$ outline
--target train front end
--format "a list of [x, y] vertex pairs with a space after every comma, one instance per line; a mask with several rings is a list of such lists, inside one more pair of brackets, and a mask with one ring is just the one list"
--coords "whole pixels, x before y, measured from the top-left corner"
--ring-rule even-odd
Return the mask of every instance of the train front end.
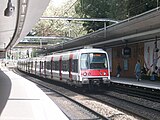
[[81, 76], [80, 78], [82, 82], [83, 85], [88, 85], [92, 86], [93, 85], [110, 84], [110, 74], [109, 63], [108, 56], [106, 52], [102, 50], [97, 50], [99, 51], [89, 51], [85, 53], [81, 53], [80, 60], [80, 76]]

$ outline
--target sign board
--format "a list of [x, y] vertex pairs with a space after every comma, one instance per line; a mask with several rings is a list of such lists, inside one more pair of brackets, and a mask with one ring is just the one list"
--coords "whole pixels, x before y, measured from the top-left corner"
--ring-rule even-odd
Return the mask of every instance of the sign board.
[[122, 49], [122, 55], [126, 58], [131, 57], [131, 49], [132, 48], [126, 47]]

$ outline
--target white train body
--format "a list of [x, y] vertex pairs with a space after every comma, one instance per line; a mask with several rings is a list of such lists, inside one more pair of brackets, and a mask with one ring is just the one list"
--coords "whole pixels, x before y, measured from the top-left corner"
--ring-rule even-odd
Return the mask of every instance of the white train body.
[[94, 84], [94, 82], [96, 84], [103, 83], [101, 84], [110, 83], [110, 76], [109, 61], [107, 53], [101, 49], [95, 49], [91, 48], [93, 49], [81, 49], [79, 50], [62, 53], [56, 53], [52, 55], [42, 57], [38, 57], [25, 60], [20, 60], [18, 63], [18, 69], [19, 69], [28, 73], [34, 74], [45, 78], [50, 78], [50, 79], [77, 85]]

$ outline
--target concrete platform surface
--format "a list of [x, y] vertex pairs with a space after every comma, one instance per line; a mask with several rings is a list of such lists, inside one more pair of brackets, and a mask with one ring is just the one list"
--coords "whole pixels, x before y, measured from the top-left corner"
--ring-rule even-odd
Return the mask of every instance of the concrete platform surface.
[[33, 83], [18, 75], [13, 72], [8, 70], [8, 69], [3, 67], [0, 71], [0, 120], [68, 120], [68, 118], [66, 116], [52, 100], [39, 88]]
[[120, 78], [122, 77], [119, 78], [115, 77], [111, 77], [111, 81], [115, 83], [120, 83], [124, 84], [137, 86], [142, 87], [154, 89], [160, 90], [160, 81], [156, 80], [147, 80], [143, 79], [139, 81], [138, 81], [134, 78]]

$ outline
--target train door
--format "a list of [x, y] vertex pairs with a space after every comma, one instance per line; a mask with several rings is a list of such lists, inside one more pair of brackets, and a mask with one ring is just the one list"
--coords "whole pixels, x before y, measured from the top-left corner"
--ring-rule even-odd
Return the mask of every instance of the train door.
[[41, 61], [41, 74], [43, 77], [44, 73], [44, 63], [45, 62]]
[[30, 62], [28, 60], [28, 73], [30, 73], [30, 69], [29, 71], [30, 67]]
[[33, 73], [33, 61], [31, 61], [31, 73]]
[[28, 72], [28, 62], [26, 60], [26, 72]]
[[27, 73], [28, 66], [28, 62], [26, 60], [26, 66], [25, 64], [26, 68], [25, 67], [26, 71]]
[[51, 59], [51, 78], [53, 78], [53, 56]]
[[59, 63], [59, 75], [61, 81], [62, 79], [62, 56], [60, 56]]
[[25, 68], [26, 73], [27, 71], [27, 62], [25, 60], [25, 66], [24, 64]]
[[34, 65], [35, 69], [35, 74], [36, 76], [36, 71], [37, 65], [37, 61], [35, 61], [35, 67]]
[[29, 60], [29, 67], [28, 65], [29, 69], [29, 73], [31, 73], [31, 62]]
[[71, 81], [72, 79], [72, 64], [73, 58], [73, 54], [70, 54], [69, 61], [69, 77]]
[[40, 69], [39, 67], [40, 77], [41, 75], [41, 70], [42, 62], [40, 60], [40, 67], [39, 65]]
[[46, 78], [46, 61], [44, 61], [44, 75]]
[[26, 70], [26, 62], [24, 60], [24, 65], [23, 66], [25, 72]]

